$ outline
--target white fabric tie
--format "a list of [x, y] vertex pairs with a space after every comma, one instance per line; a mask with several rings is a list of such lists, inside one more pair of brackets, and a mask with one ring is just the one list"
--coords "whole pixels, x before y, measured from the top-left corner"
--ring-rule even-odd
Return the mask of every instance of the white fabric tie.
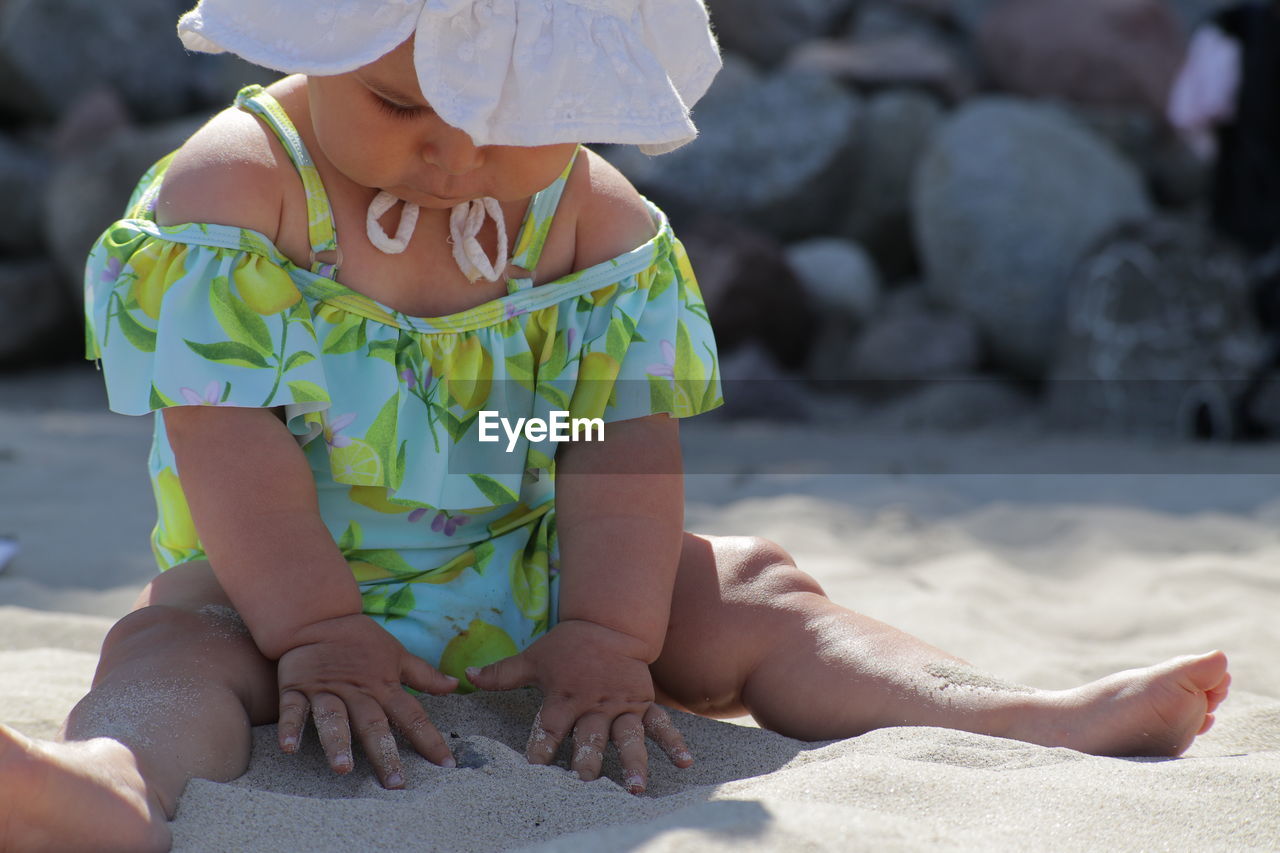
[[[507, 237], [503, 214], [497, 200], [490, 196], [458, 204], [452, 208], [450, 218], [452, 250], [455, 261], [470, 282], [482, 277], [489, 281], [497, 281], [508, 264]], [[494, 219], [497, 230], [497, 250], [495, 260], [491, 263], [476, 238], [485, 223], [486, 214]]]
[[383, 230], [378, 221], [395, 203], [398, 199], [388, 191], [379, 191], [369, 206], [366, 223], [368, 236], [372, 244], [383, 252], [389, 254], [398, 254], [404, 252], [412, 236], [419, 214], [419, 206], [405, 201], [394, 239], [388, 236]]

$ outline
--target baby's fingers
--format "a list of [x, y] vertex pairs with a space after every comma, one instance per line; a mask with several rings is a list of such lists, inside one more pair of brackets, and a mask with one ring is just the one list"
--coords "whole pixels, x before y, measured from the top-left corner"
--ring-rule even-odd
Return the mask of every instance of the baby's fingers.
[[380, 781], [384, 788], [400, 788], [404, 786], [404, 777], [397, 743], [391, 732], [386, 716], [377, 702], [366, 696], [353, 696], [346, 701], [351, 717], [351, 724], [361, 743]]
[[291, 753], [298, 751], [309, 708], [309, 703], [305, 695], [297, 691], [287, 690], [281, 694], [278, 722], [278, 739], [280, 747], [284, 752]]
[[419, 703], [401, 690], [397, 692], [383, 703], [390, 717], [419, 754], [436, 764], [445, 767], [456, 767], [456, 762], [448, 746]]
[[663, 751], [676, 767], [687, 768], [693, 764], [693, 757], [682, 736], [664, 709], [656, 704], [651, 704], [645, 714], [643, 720], [646, 733]]
[[609, 726], [608, 718], [600, 714], [587, 714], [580, 718], [574, 727], [573, 733], [574, 749], [570, 768], [577, 773], [582, 781], [591, 781], [598, 778], [603, 758], [603, 752], [608, 742]]
[[645, 734], [641, 718], [636, 713], [627, 713], [619, 716], [614, 720], [612, 727], [612, 739], [617, 747], [623, 768], [624, 784], [630, 794], [642, 794], [647, 786], [647, 762], [648, 758], [645, 740]]
[[340, 698], [335, 695], [327, 693], [318, 693], [312, 699], [312, 714], [320, 740], [332, 769], [336, 772], [345, 774], [353, 768], [350, 732], [346, 707]]
[[530, 763], [546, 765], [552, 762], [561, 744], [569, 732], [573, 722], [577, 715], [567, 704], [552, 699], [544, 703], [535, 716], [526, 749], [526, 756]]

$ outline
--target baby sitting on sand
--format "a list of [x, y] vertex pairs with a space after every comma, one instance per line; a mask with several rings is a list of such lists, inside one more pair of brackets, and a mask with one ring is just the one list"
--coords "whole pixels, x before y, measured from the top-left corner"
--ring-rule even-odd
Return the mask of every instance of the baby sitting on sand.
[[[281, 749], [296, 752], [310, 718], [334, 772], [349, 773], [363, 761], [388, 789], [405, 785], [397, 739], [441, 767], [456, 764], [417, 693], [538, 687], [543, 698], [528, 741], [528, 760], [546, 765], [571, 741], [571, 770], [594, 780], [610, 742], [618, 750], [628, 791], [646, 790], [648, 737], [680, 768], [694, 760], [663, 706], [721, 718], [744, 714], [795, 739], [847, 738], [886, 725], [942, 726], [1107, 755], [1177, 755], [1210, 726], [1230, 680], [1222, 652], [1181, 657], [1058, 692], [1007, 685], [886, 624], [832, 603], [781, 547], [764, 539], [685, 533], [678, 420], [721, 404], [715, 341], [691, 266], [665, 215], [582, 142], [630, 143], [658, 155], [694, 138], [689, 112], [721, 65], [702, 0], [204, 0], [178, 23], [188, 49], [232, 53], [291, 76], [250, 88], [144, 176], [121, 218], [96, 241], [85, 273], [90, 356], [101, 360], [113, 411], [157, 414], [150, 469], [160, 515], [151, 541], [161, 571], [106, 638], [92, 690], [71, 712], [59, 742], [36, 742], [0, 726], [0, 824], [3, 850], [166, 850], [170, 819], [188, 779], [231, 780], [247, 769], [251, 726], [277, 723]], [[604, 441], [558, 440], [546, 430], [525, 429], [513, 443], [482, 441], [481, 412], [528, 424], [561, 416], [600, 426]]]

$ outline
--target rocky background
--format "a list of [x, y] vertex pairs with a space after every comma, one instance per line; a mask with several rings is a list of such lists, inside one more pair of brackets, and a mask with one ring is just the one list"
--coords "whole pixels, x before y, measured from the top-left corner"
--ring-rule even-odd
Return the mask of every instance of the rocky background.
[[[1222, 2], [1211, 0], [708, 0], [726, 68], [694, 112], [701, 139], [668, 155], [648, 159], [630, 147], [597, 147], [670, 215], [693, 260], [721, 344], [728, 416], [806, 419], [864, 416], [895, 428], [967, 429], [1018, 420], [1044, 428], [1108, 430], [1163, 437], [1230, 438], [1241, 434], [1234, 402], [1267, 348], [1249, 301], [1249, 262], [1205, 226], [1208, 173], [1163, 125], [1163, 105], [1194, 23]], [[12, 370], [78, 358], [82, 344], [81, 275], [88, 246], [119, 213], [141, 172], [229, 102], [239, 86], [276, 76], [232, 58], [185, 54], [173, 26], [190, 0], [0, 0], [0, 236], [0, 368]], [[1280, 436], [1280, 401], [1263, 397], [1263, 426]]]

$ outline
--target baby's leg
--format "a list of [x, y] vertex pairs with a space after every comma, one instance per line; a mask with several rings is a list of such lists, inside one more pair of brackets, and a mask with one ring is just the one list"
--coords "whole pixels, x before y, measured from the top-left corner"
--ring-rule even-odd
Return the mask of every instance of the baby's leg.
[[787, 553], [768, 540], [744, 537], [701, 537], [686, 533], [665, 646], [651, 669], [664, 701], [710, 716], [753, 715], [762, 725], [793, 737], [812, 740], [854, 736], [878, 727], [901, 725], [940, 726], [1111, 755], [1177, 755], [1213, 723], [1212, 712], [1226, 695], [1229, 677], [1222, 652], [1176, 658], [1145, 668], [1124, 671], [1070, 690], [1042, 690], [1011, 684], [975, 670], [966, 662], [879, 621], [831, 603], [814, 580], [798, 570]]
[[277, 712], [274, 665], [259, 653], [206, 563], [179, 566], [158, 577], [143, 593], [136, 608], [113, 627], [105, 640], [91, 692], [71, 711], [59, 742], [34, 741], [0, 725], [0, 851], [167, 850], [170, 839], [167, 823], [189, 778], [228, 780], [243, 773], [248, 763], [251, 725], [273, 721]]

